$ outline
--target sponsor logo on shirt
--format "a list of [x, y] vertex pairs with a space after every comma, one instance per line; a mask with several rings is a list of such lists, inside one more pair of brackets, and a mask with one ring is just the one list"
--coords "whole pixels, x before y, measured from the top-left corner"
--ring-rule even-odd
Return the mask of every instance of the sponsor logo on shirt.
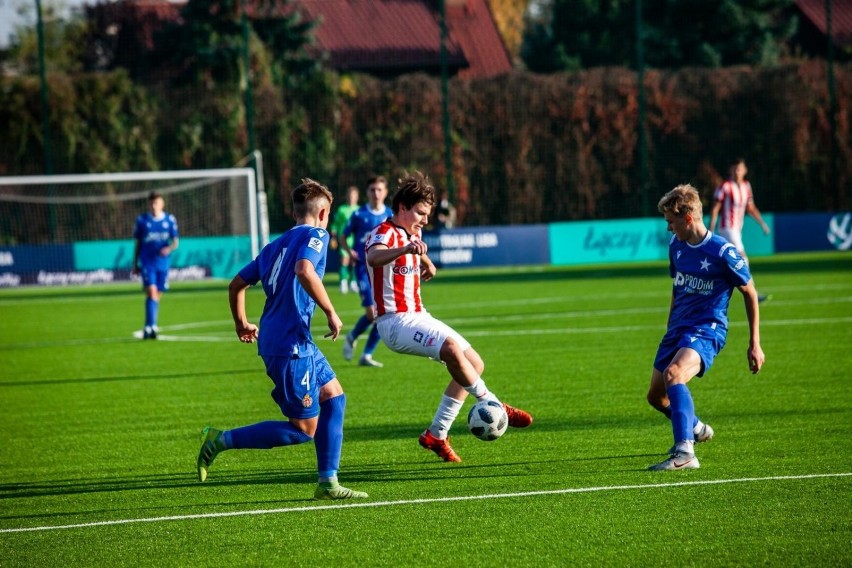
[[416, 267], [412, 266], [394, 266], [392, 269], [393, 274], [402, 275], [403, 276], [416, 273], [417, 271]]
[[714, 283], [712, 280], [706, 280], [687, 274], [677, 272], [675, 276], [674, 283], [675, 286], [684, 288], [687, 293], [692, 293], [709, 294], [713, 291]]
[[313, 237], [315, 238], [311, 238], [308, 244], [308, 247], [314, 250], [318, 253], [322, 251], [323, 247], [323, 243], [321, 239]]

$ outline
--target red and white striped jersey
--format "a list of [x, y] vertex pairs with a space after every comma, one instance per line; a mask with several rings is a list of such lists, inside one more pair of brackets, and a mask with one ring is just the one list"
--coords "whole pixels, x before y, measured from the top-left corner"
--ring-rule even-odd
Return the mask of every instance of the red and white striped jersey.
[[714, 194], [714, 199], [721, 202], [722, 205], [719, 216], [719, 228], [722, 229], [741, 231], [743, 224], [746, 210], [748, 203], [752, 201], [752, 191], [750, 183], [746, 180], [739, 184], [733, 180], [727, 180], [720, 185], [716, 190]]
[[[420, 294], [420, 256], [406, 253], [387, 265], [373, 267], [368, 265], [368, 272], [378, 316], [390, 313], [424, 312]], [[403, 229], [388, 220], [379, 225], [368, 235], [365, 246], [365, 251], [378, 244], [384, 245], [391, 249], [407, 246], [411, 241], [421, 239], [421, 234], [411, 236]]]

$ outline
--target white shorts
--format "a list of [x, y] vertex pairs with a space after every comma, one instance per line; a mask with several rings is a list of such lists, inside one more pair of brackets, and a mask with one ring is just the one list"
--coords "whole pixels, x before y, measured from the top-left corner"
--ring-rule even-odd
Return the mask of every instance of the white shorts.
[[408, 313], [385, 314], [376, 319], [376, 325], [382, 339], [389, 348], [400, 353], [419, 355], [440, 361], [440, 350], [446, 339], [451, 337], [464, 352], [471, 347], [470, 343], [451, 327], [425, 312], [413, 313]]
[[722, 237], [735, 246], [735, 247], [740, 253], [744, 255], [744, 247], [743, 247], [741, 231], [740, 230], [736, 230], [724, 228], [724, 229], [720, 227], [717, 232], [718, 235]]

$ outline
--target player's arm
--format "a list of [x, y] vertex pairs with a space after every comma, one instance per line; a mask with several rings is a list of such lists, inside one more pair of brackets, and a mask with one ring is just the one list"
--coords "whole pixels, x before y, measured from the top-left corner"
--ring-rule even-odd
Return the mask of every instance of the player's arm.
[[383, 266], [389, 264], [405, 254], [415, 254], [422, 255], [426, 254], [428, 248], [425, 242], [419, 240], [415, 240], [402, 247], [392, 249], [383, 244], [376, 244], [371, 246], [367, 253], [367, 264], [372, 267]]
[[138, 237], [135, 241], [134, 253], [132, 269], [132, 274], [140, 274], [139, 260], [141, 248], [141, 241]]
[[710, 232], [714, 230], [718, 217], [722, 207], [722, 201], [719, 199], [715, 199], [713, 206], [711, 210], [711, 214], [709, 228]]
[[436, 275], [437, 271], [436, 267], [429, 257], [425, 254], [420, 254], [420, 274], [421, 280], [425, 281], [429, 281]]
[[177, 249], [179, 244], [179, 238], [176, 236], [171, 239], [170, 244], [162, 248], [160, 252], [161, 256], [166, 256], [170, 255], [173, 251]]
[[749, 329], [749, 346], [747, 351], [747, 355], [749, 367], [752, 373], [758, 373], [765, 361], [765, 355], [760, 345], [759, 320], [759, 310], [758, 295], [752, 279], [746, 284], [738, 287], [738, 290], [743, 294]]
[[342, 322], [338, 316], [320, 278], [316, 272], [314, 265], [310, 260], [302, 258], [296, 263], [295, 270], [296, 275], [300, 283], [304, 289], [326, 315], [330, 332], [324, 335], [324, 337], [331, 337], [334, 341], [339, 335], [343, 326]]
[[758, 223], [761, 227], [764, 233], [768, 235], [770, 233], [770, 229], [763, 219], [759, 210], [752, 200], [749, 200], [746, 206], [746, 212], [754, 218]]
[[258, 334], [258, 330], [257, 326], [249, 322], [246, 315], [245, 304], [245, 294], [250, 285], [239, 274], [232, 279], [229, 285], [229, 302], [230, 308], [235, 325], [235, 330], [240, 341], [246, 343], [253, 343], [256, 339]]

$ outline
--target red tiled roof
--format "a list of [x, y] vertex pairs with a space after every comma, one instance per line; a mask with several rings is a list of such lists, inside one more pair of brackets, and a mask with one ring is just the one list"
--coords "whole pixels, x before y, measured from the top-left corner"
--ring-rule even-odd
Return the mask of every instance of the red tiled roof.
[[[435, 14], [426, 2], [417, 0], [296, 0], [296, 4], [308, 19], [320, 21], [315, 31], [315, 37], [321, 48], [329, 53], [331, 66], [340, 70], [361, 70], [370, 71], [394, 69], [398, 72], [440, 66], [440, 27]], [[457, 43], [451, 40], [447, 44], [449, 66], [455, 69], [466, 66], [468, 62]]]
[[467, 68], [460, 71], [458, 76], [466, 78], [483, 78], [507, 73], [512, 67], [510, 57], [501, 38], [486, 0], [447, 0], [447, 26], [450, 36], [458, 42], [471, 65]]
[[[852, 45], [852, 0], [831, 0], [831, 34], [833, 42], [837, 46]], [[823, 34], [827, 34], [826, 0], [796, 0], [795, 2], [801, 11]]]
[[[340, 70], [387, 71], [400, 72], [422, 70], [436, 71], [440, 66], [440, 16], [436, 0], [295, 0], [309, 19], [320, 19], [315, 36], [321, 48], [329, 52], [331, 66]], [[511, 70], [511, 63], [485, 0], [447, 0], [448, 62], [451, 71], [458, 70], [459, 76], [470, 78], [497, 75]]]

